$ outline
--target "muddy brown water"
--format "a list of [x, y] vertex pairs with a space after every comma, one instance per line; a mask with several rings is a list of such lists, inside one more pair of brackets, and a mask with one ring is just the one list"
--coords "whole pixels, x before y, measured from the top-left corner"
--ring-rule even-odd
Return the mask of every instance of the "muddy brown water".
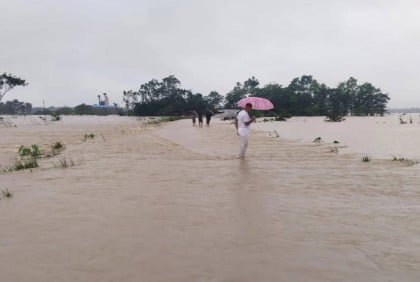
[[[0, 164], [3, 169], [17, 158], [17, 147], [21, 144], [39, 144], [46, 148], [57, 139], [67, 146], [59, 156], [39, 160], [40, 168], [0, 174], [0, 188], [14, 192], [12, 198], [0, 200], [0, 281], [418, 281], [420, 277], [420, 213], [419, 165], [373, 158], [371, 162], [363, 163], [358, 152], [335, 153], [331, 151], [332, 144], [295, 141], [285, 138], [274, 138], [266, 132], [252, 129], [246, 161], [236, 159], [239, 143], [232, 124], [215, 120], [210, 128], [193, 128], [188, 120], [177, 121], [153, 128], [147, 127], [137, 119], [125, 117], [66, 117], [59, 123], [37, 124], [38, 120], [15, 120], [19, 127], [0, 127]], [[59, 157], [74, 161], [75, 166], [59, 168]], [[95, 133], [95, 139], [83, 141], [84, 133]]]

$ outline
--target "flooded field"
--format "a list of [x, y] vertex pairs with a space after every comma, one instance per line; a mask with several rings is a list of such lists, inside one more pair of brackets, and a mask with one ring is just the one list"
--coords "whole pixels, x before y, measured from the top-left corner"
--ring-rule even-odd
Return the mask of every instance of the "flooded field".
[[[420, 119], [419, 114], [409, 114], [403, 115], [393, 114], [382, 117], [346, 117], [346, 120], [342, 122], [325, 122], [323, 117], [294, 117], [284, 122], [275, 122], [257, 123], [255, 127], [262, 130], [271, 131], [276, 130], [282, 139], [297, 140], [304, 142], [312, 142], [315, 138], [320, 137], [323, 141], [331, 143], [335, 141], [339, 141], [341, 146], [340, 153], [357, 153], [379, 158], [388, 159], [395, 157], [393, 156], [420, 160], [420, 148], [419, 144], [420, 136]], [[407, 123], [401, 125], [400, 118]]]
[[[9, 118], [14, 125], [0, 126], [0, 190], [8, 190], [14, 195], [10, 198], [2, 197], [0, 201], [0, 281], [11, 281], [245, 281], [420, 281], [420, 217], [419, 164], [393, 160], [389, 157], [394, 154], [412, 158], [417, 154], [406, 135], [417, 136], [418, 118], [413, 116], [413, 124], [399, 125], [398, 115], [380, 118], [351, 118], [342, 123], [324, 123], [321, 118], [296, 118], [284, 123], [258, 123], [253, 125], [246, 160], [238, 160], [239, 141], [231, 121], [214, 120], [210, 128], [192, 127], [189, 119], [157, 125], [133, 117], [64, 117], [62, 121], [51, 122], [35, 117]], [[41, 150], [48, 150], [55, 141], [61, 141], [65, 148], [56, 155], [38, 158], [38, 168], [7, 172], [2, 171], [19, 159], [18, 149], [20, 145], [38, 144]], [[364, 164], [360, 154], [381, 155]], [[336, 139], [348, 147], [332, 151]], [[269, 134], [271, 130], [277, 130], [281, 138]], [[311, 142], [319, 135], [325, 142]], [[395, 135], [395, 143], [384, 137]], [[63, 159], [70, 165], [62, 166]]]

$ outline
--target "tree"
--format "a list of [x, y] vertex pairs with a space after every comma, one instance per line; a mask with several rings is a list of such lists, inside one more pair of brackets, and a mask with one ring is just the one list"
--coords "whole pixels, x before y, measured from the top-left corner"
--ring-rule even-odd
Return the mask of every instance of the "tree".
[[4, 74], [0, 75], [0, 101], [2, 100], [6, 93], [10, 91], [12, 89], [17, 86], [26, 86], [27, 84], [24, 79], [22, 79], [18, 77], [16, 77], [10, 74], [2, 73]]
[[326, 111], [329, 121], [335, 121], [333, 122], [342, 121], [345, 112], [345, 107], [342, 96], [342, 92], [338, 89], [336, 88], [334, 89], [328, 89], [328, 98], [326, 102]]
[[245, 97], [247, 93], [247, 90], [245, 89], [244, 88], [240, 82], [237, 82], [233, 90], [232, 90], [228, 93], [227, 94], [225, 100], [225, 108], [229, 109], [233, 109], [237, 107], [237, 105], [236, 103], [241, 99]]
[[133, 108], [136, 115], [183, 115], [185, 111], [188, 111], [186, 98], [190, 91], [180, 88], [180, 81], [175, 76], [171, 75], [164, 78], [160, 81], [153, 79], [146, 83], [141, 85], [140, 88], [137, 92], [129, 91], [124, 92], [124, 100], [126, 103], [127, 108]]
[[70, 107], [60, 107], [62, 108], [58, 108], [55, 113], [58, 115], [73, 115], [74, 111], [74, 109]]
[[211, 91], [208, 96], [205, 97], [205, 99], [210, 109], [215, 109], [219, 107], [223, 101], [223, 96], [219, 94], [219, 93], [215, 91]]
[[245, 81], [244, 80], [243, 88], [246, 92], [252, 96], [254, 96], [257, 94], [259, 82], [254, 76], [253, 76]]
[[329, 92], [329, 88], [324, 84], [323, 83], [314, 91], [313, 96], [313, 102], [315, 106], [317, 115], [326, 115], [327, 113], [327, 101]]
[[366, 82], [358, 87], [359, 90], [357, 94], [356, 100], [355, 115], [373, 115], [378, 114], [383, 115], [385, 111], [387, 102], [390, 100], [388, 94], [383, 94], [380, 89], [376, 88], [371, 84]]
[[278, 115], [283, 116], [290, 116], [291, 112], [291, 108], [290, 97], [294, 94], [289, 88], [285, 88], [280, 85], [276, 83], [270, 83], [261, 88], [258, 93], [258, 96], [270, 100], [273, 104], [274, 107], [273, 112]]
[[357, 81], [355, 78], [351, 77], [345, 82], [343, 82], [338, 85], [337, 90], [341, 92], [341, 96], [343, 101], [343, 105], [345, 112], [353, 115], [355, 111], [355, 107], [357, 107], [357, 97], [359, 90], [359, 86], [357, 85]]
[[74, 108], [74, 113], [77, 115], [88, 115], [93, 114], [93, 110], [92, 106], [88, 105], [87, 105], [83, 103], [79, 105]]
[[3, 103], [0, 102], [0, 113], [5, 114], [14, 115], [25, 114], [29, 114], [32, 110], [32, 103], [22, 102], [16, 99], [14, 99], [14, 100]]
[[138, 99], [139, 93], [131, 90], [127, 91], [123, 91], [123, 102], [125, 103], [127, 111], [128, 111], [134, 107], [135, 103], [139, 102], [138, 101]]
[[319, 85], [317, 81], [313, 79], [311, 75], [304, 75], [299, 78], [294, 78], [291, 82], [288, 87], [295, 94], [291, 98], [291, 106], [294, 112], [300, 115], [317, 115], [317, 110], [313, 99], [316, 93], [319, 89]]

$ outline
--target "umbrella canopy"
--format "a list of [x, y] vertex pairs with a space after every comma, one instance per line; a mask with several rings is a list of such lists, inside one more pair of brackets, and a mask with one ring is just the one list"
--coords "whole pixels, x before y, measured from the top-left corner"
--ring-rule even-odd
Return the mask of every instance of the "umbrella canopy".
[[252, 104], [253, 109], [258, 110], [269, 110], [274, 108], [273, 104], [267, 99], [259, 97], [247, 97], [242, 99], [237, 102], [237, 105], [243, 108], [245, 108], [246, 104], [250, 103], [251, 104]]

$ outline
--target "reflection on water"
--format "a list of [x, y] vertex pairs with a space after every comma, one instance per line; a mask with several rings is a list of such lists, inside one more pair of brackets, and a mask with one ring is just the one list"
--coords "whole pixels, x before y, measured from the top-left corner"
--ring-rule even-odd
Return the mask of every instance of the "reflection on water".
[[[294, 117], [285, 122], [279, 122], [257, 123], [253, 128], [268, 131], [276, 130], [282, 138], [298, 140], [305, 142], [312, 142], [315, 138], [320, 137], [326, 142], [332, 143], [336, 140], [340, 142], [345, 148], [340, 149], [340, 153], [355, 153], [366, 154], [375, 157], [388, 159], [394, 156], [416, 159], [420, 159], [420, 148], [418, 141], [420, 138], [420, 118], [418, 114], [409, 114], [402, 116], [395, 114], [382, 117], [347, 117], [344, 122], [325, 122], [323, 117]], [[400, 117], [407, 123], [405, 124], [400, 124]], [[410, 117], [412, 121], [410, 124]]]

